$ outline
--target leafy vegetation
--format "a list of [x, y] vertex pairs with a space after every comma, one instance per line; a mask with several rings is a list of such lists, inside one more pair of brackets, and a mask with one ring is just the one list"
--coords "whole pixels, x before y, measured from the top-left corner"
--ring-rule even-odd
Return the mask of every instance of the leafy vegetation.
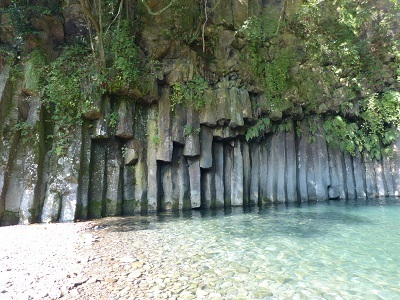
[[202, 128], [193, 128], [191, 125], [187, 124], [184, 127], [184, 136], [188, 136], [193, 134], [194, 135], [198, 135], [200, 133], [201, 129]]
[[202, 77], [196, 74], [192, 80], [185, 83], [181, 83], [177, 82], [173, 85], [172, 89], [171, 104], [171, 110], [174, 111], [176, 105], [180, 105], [191, 106], [198, 110], [202, 109], [206, 103], [206, 100], [204, 96], [204, 91], [208, 88], [208, 84], [206, 80]]
[[[271, 111], [281, 111], [285, 116], [285, 111], [294, 105], [301, 105], [307, 115], [327, 113], [324, 129], [327, 141], [332, 144], [337, 143], [342, 150], [346, 150], [353, 154], [360, 152], [369, 152], [371, 157], [380, 158], [386, 147], [396, 139], [395, 130], [399, 124], [399, 99], [395, 82], [399, 81], [400, 60], [399, 43], [393, 31], [398, 24], [396, 16], [400, 13], [400, 8], [397, 1], [386, 0], [379, 3], [369, 0], [363, 1], [341, 0], [334, 1], [322, 0], [311, 0], [301, 6], [295, 15], [289, 18], [283, 18], [282, 12], [271, 10], [255, 18], [250, 19], [242, 29], [249, 42], [249, 55], [246, 62], [250, 67], [255, 81], [263, 89], [267, 102], [261, 105]], [[255, 138], [273, 126], [265, 124], [266, 115], [260, 118], [256, 125], [248, 130], [246, 138]], [[355, 110], [349, 115], [348, 110]]]

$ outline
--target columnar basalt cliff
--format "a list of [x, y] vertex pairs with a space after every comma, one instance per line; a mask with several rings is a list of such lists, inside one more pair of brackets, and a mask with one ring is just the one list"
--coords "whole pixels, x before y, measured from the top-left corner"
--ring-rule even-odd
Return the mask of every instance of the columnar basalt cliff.
[[[61, 55], [60, 46], [82, 37], [90, 39], [92, 33], [79, 1], [67, 1], [57, 18], [51, 15], [40, 16], [31, 23], [36, 34], [28, 35], [21, 56], [14, 66], [4, 59], [0, 60], [0, 216], [2, 225], [64, 221], [160, 211], [239, 206], [261, 206], [267, 203], [286, 203], [400, 195], [400, 139], [390, 145], [391, 154], [370, 154], [359, 147], [342, 149], [327, 139], [326, 121], [334, 115], [341, 115], [352, 120], [362, 113], [357, 101], [365, 97], [362, 90], [356, 98], [339, 78], [330, 90], [322, 83], [321, 95], [312, 89], [318, 76], [304, 77], [297, 89], [291, 89], [285, 94], [283, 103], [275, 101], [277, 91], [266, 94], [265, 88], [251, 72], [249, 62], [244, 55], [251, 52], [248, 33], [242, 28], [268, 4], [289, 18], [301, 7], [302, 1], [213, 0], [205, 1], [192, 0], [168, 6], [171, 1], [147, 1], [145, 6], [133, 0], [139, 30], [135, 37], [140, 65], [154, 66], [146, 80], [146, 88], [137, 89], [133, 85], [114, 88], [108, 80], [104, 91], [96, 94], [89, 108], [80, 114], [81, 121], [62, 134], [53, 116], [55, 104], [45, 105], [46, 94], [36, 91], [32, 83], [32, 51], [37, 48], [44, 52], [47, 60], [52, 61]], [[296, 43], [296, 37], [288, 30], [281, 37], [263, 41], [263, 50], [272, 62], [280, 59], [279, 51]], [[386, 57], [387, 69], [378, 75], [384, 82], [375, 92], [398, 91], [400, 86], [390, 67], [396, 58]], [[5, 14], [1, 19], [2, 29], [0, 37], [3, 44], [11, 44], [15, 36]], [[290, 75], [299, 79], [312, 69], [307, 60], [290, 67]], [[161, 15], [153, 13], [167, 7]], [[299, 46], [296, 51], [306, 51]], [[311, 103], [308, 97], [315, 98]]]

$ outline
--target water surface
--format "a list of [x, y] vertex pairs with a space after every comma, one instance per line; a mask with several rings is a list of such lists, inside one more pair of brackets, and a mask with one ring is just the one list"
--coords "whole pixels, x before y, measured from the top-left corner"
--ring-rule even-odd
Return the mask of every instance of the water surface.
[[[167, 262], [175, 272], [175, 280], [184, 280], [194, 282], [192, 294], [198, 297], [209, 298], [218, 294], [227, 299], [400, 299], [400, 200], [387, 198], [344, 202], [340, 201], [318, 202], [314, 204], [265, 206], [261, 209], [256, 208], [245, 210], [238, 208], [226, 210], [204, 211], [194, 211], [178, 215], [164, 213], [157, 216], [133, 217], [120, 219], [117, 226], [110, 221], [111, 229], [129, 231], [145, 230], [151, 232], [149, 243], [159, 243], [158, 252], [153, 257], [163, 257], [162, 261]], [[174, 294], [174, 283], [173, 279], [165, 288]]]

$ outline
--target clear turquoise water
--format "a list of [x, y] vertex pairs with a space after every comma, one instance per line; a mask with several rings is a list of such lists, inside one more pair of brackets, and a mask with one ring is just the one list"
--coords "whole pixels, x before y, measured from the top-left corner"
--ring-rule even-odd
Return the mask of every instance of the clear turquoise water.
[[151, 241], [161, 244], [159, 248], [172, 268], [179, 270], [180, 276], [186, 276], [199, 284], [206, 293], [218, 292], [224, 298], [238, 299], [241, 294], [243, 298], [264, 299], [400, 299], [400, 200], [387, 198], [344, 202], [334, 201], [289, 206], [281, 205], [256, 208], [245, 211], [241, 209], [210, 211], [193, 211], [177, 217], [169, 214], [142, 218], [140, 222], [131, 221], [131, 229], [151, 230]]

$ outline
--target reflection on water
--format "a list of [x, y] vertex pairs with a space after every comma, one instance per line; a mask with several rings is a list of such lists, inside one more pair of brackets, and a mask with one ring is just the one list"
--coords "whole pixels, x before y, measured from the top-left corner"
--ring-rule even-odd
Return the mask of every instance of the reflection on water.
[[[201, 271], [201, 281], [209, 291], [217, 290], [222, 294], [231, 292], [235, 287], [239, 291], [245, 287], [248, 297], [256, 299], [283, 299], [287, 297], [297, 297], [301, 299], [400, 299], [400, 200], [387, 198], [344, 202], [333, 201], [296, 205], [274, 205], [250, 209], [235, 208], [215, 210], [203, 210], [108, 219], [100, 221], [112, 231], [134, 231], [151, 230], [152, 242], [160, 244], [161, 255], [165, 256], [169, 263], [179, 269], [182, 275], [198, 279]], [[184, 269], [181, 264], [194, 267]]]

